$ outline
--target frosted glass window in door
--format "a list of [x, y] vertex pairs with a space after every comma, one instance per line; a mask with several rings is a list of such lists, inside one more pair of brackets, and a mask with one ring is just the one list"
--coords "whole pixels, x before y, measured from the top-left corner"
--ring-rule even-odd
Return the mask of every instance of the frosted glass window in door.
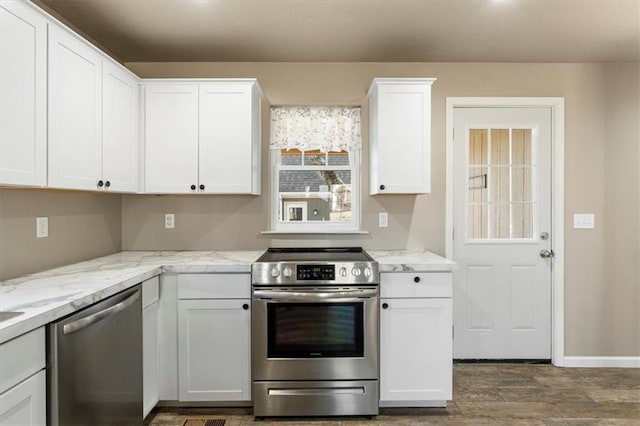
[[535, 164], [533, 160], [533, 130], [518, 128], [471, 128], [468, 133], [467, 226], [467, 239], [472, 240], [513, 240], [533, 238], [533, 217], [535, 210], [534, 186]]

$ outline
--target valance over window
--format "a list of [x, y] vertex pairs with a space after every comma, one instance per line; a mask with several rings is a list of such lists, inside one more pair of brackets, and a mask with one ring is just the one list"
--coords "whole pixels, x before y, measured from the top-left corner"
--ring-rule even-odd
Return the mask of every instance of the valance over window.
[[297, 149], [301, 151], [318, 150], [322, 152], [337, 151], [346, 151], [350, 152], [361, 148], [360, 115], [360, 107], [330, 107], [322, 106], [316, 107], [302, 106], [271, 107], [271, 132], [270, 149]]

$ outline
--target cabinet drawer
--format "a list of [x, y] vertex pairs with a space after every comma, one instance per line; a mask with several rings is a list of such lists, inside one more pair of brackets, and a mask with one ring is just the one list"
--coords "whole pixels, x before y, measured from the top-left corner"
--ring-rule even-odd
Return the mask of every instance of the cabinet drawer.
[[44, 326], [13, 339], [0, 345], [0, 393], [1, 393], [45, 367], [45, 339]]
[[142, 283], [142, 306], [143, 308], [159, 300], [159, 277], [157, 276], [147, 280]]
[[381, 298], [391, 298], [395, 297], [410, 298], [420, 297], [427, 298], [448, 298], [452, 297], [452, 274], [449, 272], [437, 272], [415, 273], [404, 272], [402, 273], [395, 272], [393, 273], [380, 273]]
[[251, 295], [250, 273], [243, 273], [241, 274], [187, 274], [179, 275], [178, 280], [178, 299], [227, 298], [236, 298], [249, 299]]

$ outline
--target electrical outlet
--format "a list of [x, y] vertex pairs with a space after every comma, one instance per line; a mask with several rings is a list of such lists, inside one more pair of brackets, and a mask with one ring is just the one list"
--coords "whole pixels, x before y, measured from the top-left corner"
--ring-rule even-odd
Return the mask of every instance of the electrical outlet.
[[165, 214], [165, 229], [174, 229], [175, 227], [175, 217], [173, 213], [167, 213], [169, 214]]
[[388, 227], [388, 213], [386, 212], [380, 212], [379, 215], [379, 227], [384, 228]]
[[36, 220], [37, 229], [36, 230], [36, 234], [37, 238], [43, 238], [48, 237], [48, 217], [37, 217]]

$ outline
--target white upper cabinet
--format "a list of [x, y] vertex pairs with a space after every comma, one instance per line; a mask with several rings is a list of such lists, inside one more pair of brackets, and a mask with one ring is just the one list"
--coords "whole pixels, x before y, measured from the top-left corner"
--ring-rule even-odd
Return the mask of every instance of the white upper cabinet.
[[139, 79], [128, 71], [108, 60], [103, 60], [103, 94], [102, 139], [102, 177], [104, 188], [118, 192], [139, 192]]
[[167, 81], [155, 80], [144, 83], [145, 91], [145, 148], [145, 192], [154, 193], [260, 194], [260, 112], [261, 92], [255, 79], [230, 80], [179, 81], [173, 80]]
[[102, 174], [101, 156], [102, 128], [101, 110], [102, 104], [102, 58], [97, 51], [70, 32], [58, 26], [49, 25], [49, 143], [48, 149], [49, 186], [58, 188], [79, 189], [99, 189], [98, 184]]
[[255, 84], [241, 83], [216, 82], [200, 85], [200, 100], [199, 129], [200, 137], [199, 160], [199, 183], [204, 186], [203, 193], [259, 194], [260, 158], [260, 95]]
[[430, 192], [430, 177], [431, 167], [430, 163], [431, 105], [431, 86], [436, 79], [375, 78], [369, 90], [370, 104], [370, 194], [417, 194]]
[[145, 85], [145, 192], [152, 193], [197, 193], [198, 175], [198, 84], [168, 84], [158, 83]]
[[3, 1], [0, 5], [0, 184], [14, 185], [41, 186], [46, 185], [46, 93], [47, 69], [47, 19], [21, 1]]

